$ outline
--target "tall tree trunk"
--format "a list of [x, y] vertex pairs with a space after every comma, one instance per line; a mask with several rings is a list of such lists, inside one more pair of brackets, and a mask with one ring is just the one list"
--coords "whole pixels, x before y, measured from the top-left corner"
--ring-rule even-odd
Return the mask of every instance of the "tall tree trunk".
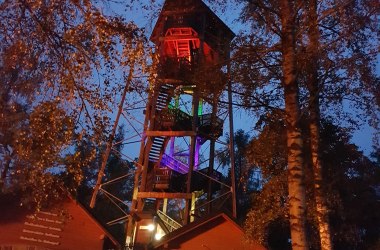
[[293, 250], [308, 249], [308, 244], [306, 230], [306, 205], [304, 175], [303, 143], [299, 121], [300, 117], [299, 99], [298, 94], [299, 90], [296, 75], [295, 40], [295, 21], [294, 2], [291, 0], [281, 0], [282, 43], [282, 52], [283, 60], [282, 64], [284, 92], [285, 96], [285, 110], [286, 116], [287, 138], [288, 160], [288, 178], [289, 200], [289, 207], [290, 223], [292, 246]]
[[309, 106], [310, 122], [309, 126], [310, 130], [311, 150], [312, 163], [314, 175], [314, 194], [315, 198], [318, 224], [319, 230], [321, 249], [324, 250], [331, 250], [332, 248], [330, 229], [328, 221], [328, 210], [322, 187], [323, 183], [322, 174], [322, 163], [320, 157], [320, 123], [319, 90], [318, 67], [318, 60], [320, 44], [320, 36], [318, 27], [317, 10], [317, 0], [308, 0], [308, 9], [307, 13], [309, 26], [310, 25], [308, 34], [309, 40], [309, 46], [307, 47], [308, 61], [306, 62], [308, 87], [309, 93]]
[[101, 183], [104, 176], [104, 174], [107, 163], [112, 148], [114, 137], [115, 139], [115, 134], [118, 126], [120, 117], [122, 113], [126, 96], [129, 89], [130, 84], [132, 80], [134, 71], [134, 61], [132, 61], [129, 71], [129, 72], [126, 84], [123, 91], [121, 100], [118, 107], [118, 111], [115, 120], [111, 133], [106, 145], [106, 149], [104, 153], [103, 154], [101, 166], [99, 170], [97, 179], [89, 206], [92, 208], [94, 208], [96, 201], [96, 197], [101, 187]]

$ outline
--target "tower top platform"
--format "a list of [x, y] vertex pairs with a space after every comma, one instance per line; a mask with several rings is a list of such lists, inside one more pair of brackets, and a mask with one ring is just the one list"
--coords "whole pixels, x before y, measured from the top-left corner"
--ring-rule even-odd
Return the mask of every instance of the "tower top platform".
[[228, 45], [235, 36], [234, 32], [202, 1], [200, 0], [166, 0], [151, 35], [150, 40], [157, 45], [160, 43], [160, 38], [165, 36], [166, 33], [169, 28], [192, 27], [200, 36], [204, 36], [204, 40], [212, 46], [217, 46], [221, 43]]

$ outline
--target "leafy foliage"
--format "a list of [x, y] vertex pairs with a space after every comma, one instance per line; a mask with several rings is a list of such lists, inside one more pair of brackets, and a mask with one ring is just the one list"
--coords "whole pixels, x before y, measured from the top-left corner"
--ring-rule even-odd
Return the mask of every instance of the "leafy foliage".
[[[258, 180], [255, 171], [248, 162], [246, 157], [247, 153], [247, 147], [249, 143], [250, 139], [250, 134], [240, 129], [234, 133], [234, 157], [236, 192], [236, 196], [237, 206], [239, 209], [237, 216], [238, 222], [242, 224], [245, 218], [246, 214], [250, 207], [251, 203], [250, 198], [250, 194], [258, 189], [259, 189], [260, 185]], [[227, 146], [226, 148], [217, 150], [217, 159], [222, 166], [230, 166], [230, 152]], [[226, 133], [226, 144], [229, 145], [230, 141], [229, 135]], [[226, 179], [231, 179], [230, 174], [232, 173], [228, 172], [228, 178]]]
[[[70, 173], [75, 182], [80, 183], [83, 177], [80, 167], [90, 162], [94, 154], [90, 154], [90, 160], [84, 160], [82, 154], [69, 154], [73, 147], [86, 137], [92, 145], [100, 146], [107, 137], [111, 121], [109, 114], [117, 103], [128, 72], [133, 69], [136, 75], [148, 75], [149, 67], [146, 60], [150, 52], [142, 30], [132, 23], [128, 23], [119, 15], [107, 16], [91, 1], [86, 0], [82, 1], [70, 0], [64, 2], [55, 0], [45, 1], [14, 0], [0, 2], [0, 34], [0, 72], [2, 77], [0, 89], [1, 115], [2, 121], [0, 135], [0, 152], [1, 164], [0, 163], [2, 189], [10, 190], [14, 187], [24, 186], [40, 192], [35, 198], [39, 201], [46, 200], [50, 193], [48, 189], [44, 190], [43, 186], [56, 186], [51, 182], [60, 182], [53, 177], [62, 172]], [[136, 78], [131, 87], [137, 91], [145, 90], [144, 84]]]
[[[323, 117], [338, 117], [342, 126], [350, 126], [357, 128], [367, 122], [377, 130], [379, 119], [378, 90], [379, 79], [376, 69], [378, 49], [376, 6], [376, 1], [333, 1], [328, 0], [319, 2], [317, 9], [317, 23], [320, 34], [318, 48], [313, 48], [318, 58], [311, 61], [308, 49], [311, 40], [307, 35], [311, 28], [308, 15], [309, 11], [307, 1], [299, 2], [295, 9], [295, 26], [296, 48], [295, 55], [297, 59], [296, 70], [297, 80], [300, 85], [300, 94], [299, 98], [301, 107], [307, 107], [308, 93], [307, 87], [310, 67], [317, 66], [318, 70], [319, 91], [321, 98], [321, 109]], [[240, 0], [236, 1], [244, 6], [240, 19], [249, 25], [245, 32], [240, 34], [234, 42], [234, 54], [232, 58], [232, 75], [237, 84], [234, 92], [240, 97], [243, 105], [259, 116], [271, 110], [284, 108], [284, 95], [281, 85], [283, 74], [281, 67], [283, 58], [282, 50], [281, 31], [282, 27], [280, 13], [281, 9], [277, 1], [250, 1]]]
[[[293, 248], [307, 248], [305, 233], [304, 222], [295, 220], [303, 218], [304, 197], [302, 180], [305, 170], [302, 162], [304, 157], [297, 149], [304, 151], [299, 133], [300, 129], [298, 122], [307, 117], [315, 117], [311, 121], [313, 139], [312, 146], [315, 166], [314, 171], [315, 186], [317, 190], [321, 177], [319, 173], [322, 166], [318, 165], [319, 143], [318, 132], [319, 110], [322, 110], [322, 117], [337, 117], [343, 126], [357, 128], [365, 122], [369, 122], [373, 127], [378, 129], [379, 115], [379, 106], [372, 106], [376, 103], [377, 93], [369, 84], [370, 82], [377, 86], [378, 78], [375, 73], [376, 56], [379, 48], [374, 41], [378, 41], [376, 24], [377, 14], [373, 10], [376, 1], [259, 1], [243, 1], [238, 1], [245, 6], [240, 18], [251, 25], [251, 30], [237, 39], [233, 65], [235, 80], [239, 82], [235, 92], [240, 95], [244, 106], [249, 107], [256, 115], [261, 116], [272, 110], [284, 109], [288, 137], [288, 167], [289, 205]], [[329, 249], [329, 233], [324, 206], [324, 199], [321, 192], [315, 192], [319, 214], [322, 249]], [[300, 210], [298, 214], [294, 213], [298, 207]], [[297, 115], [302, 110], [301, 116]]]
[[[326, 196], [331, 224], [331, 228], [334, 233], [333, 238], [334, 249], [368, 249], [375, 248], [380, 233], [377, 226], [380, 219], [377, 189], [380, 184], [380, 166], [363, 155], [356, 146], [350, 143], [350, 137], [347, 131], [327, 121], [323, 121], [321, 137], [323, 151], [321, 155], [325, 167], [323, 172], [324, 180], [324, 192]], [[265, 180], [262, 190], [253, 195], [253, 205], [246, 222], [246, 226], [249, 237], [260, 241], [271, 249], [281, 249], [290, 248], [289, 242], [290, 234], [288, 220], [288, 200], [287, 187], [285, 133], [283, 122], [274, 115], [266, 120], [266, 124], [259, 135], [252, 140], [248, 148], [248, 161], [261, 169]], [[311, 159], [306, 157], [307, 170], [306, 175], [308, 223], [309, 232], [313, 249], [319, 249], [318, 235], [315, 234], [317, 226], [316, 213], [313, 195], [313, 180], [311, 168]], [[306, 136], [305, 140], [307, 144], [311, 143]], [[303, 129], [307, 132], [306, 123]]]

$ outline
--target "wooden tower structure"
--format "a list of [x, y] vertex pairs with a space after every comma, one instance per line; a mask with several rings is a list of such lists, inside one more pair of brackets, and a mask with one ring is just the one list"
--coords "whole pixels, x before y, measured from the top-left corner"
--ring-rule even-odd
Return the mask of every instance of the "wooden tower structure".
[[[195, 220], [218, 208], [212, 201], [223, 189], [228, 193], [234, 204], [234, 182], [223, 185], [223, 179], [214, 168], [215, 144], [219, 137], [223, 135], [224, 120], [219, 116], [220, 104], [219, 100], [227, 88], [228, 78], [228, 63], [230, 51], [230, 43], [235, 35], [201, 0], [166, 0], [150, 39], [156, 46], [158, 57], [156, 82], [150, 84], [149, 98], [145, 111], [144, 129], [135, 177], [133, 198], [128, 223], [126, 244], [129, 249], [143, 249], [154, 240], [154, 236], [159, 237]], [[173, 219], [168, 214], [171, 200], [179, 201], [183, 206], [180, 219]], [[207, 159], [202, 158], [202, 145], [207, 145]], [[203, 207], [197, 207], [197, 200], [203, 194]], [[230, 106], [229, 113], [224, 118], [232, 115]], [[178, 142], [186, 142], [182, 146]], [[228, 105], [223, 108], [228, 111]], [[236, 210], [233, 204], [231, 210]]]

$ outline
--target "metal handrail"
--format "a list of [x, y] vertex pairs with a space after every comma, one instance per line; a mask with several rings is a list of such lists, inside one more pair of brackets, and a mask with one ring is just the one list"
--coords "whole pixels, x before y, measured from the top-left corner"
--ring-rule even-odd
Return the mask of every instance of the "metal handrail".
[[171, 232], [181, 227], [182, 227], [182, 225], [176, 221], [160, 210], [157, 210], [157, 213], [160, 218], [165, 224], [168, 228], [169, 231]]
[[163, 154], [161, 162], [163, 165], [168, 167], [173, 170], [178, 172], [184, 174], [188, 172], [188, 166], [180, 161], [166, 154]]

